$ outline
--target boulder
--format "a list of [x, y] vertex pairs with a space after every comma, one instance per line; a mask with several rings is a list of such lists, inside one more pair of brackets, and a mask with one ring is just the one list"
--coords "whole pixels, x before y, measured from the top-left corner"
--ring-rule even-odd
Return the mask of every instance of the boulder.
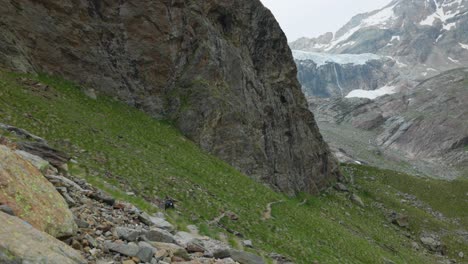
[[423, 234], [422, 236], [421, 234], [420, 240], [423, 246], [433, 252], [435, 252], [443, 254], [445, 253], [445, 247], [440, 240], [440, 239], [437, 235], [433, 234]]
[[342, 183], [338, 183], [333, 187], [337, 190], [341, 192], [349, 192], [349, 190], [347, 186]]
[[130, 242], [135, 241], [139, 238], [138, 237], [143, 233], [141, 231], [124, 227], [117, 227], [115, 230], [117, 235], [119, 238]]
[[397, 212], [392, 212], [389, 217], [390, 222], [393, 224], [397, 225], [397, 226], [406, 228], [409, 227], [409, 223], [408, 216], [403, 214], [395, 213]]
[[231, 250], [230, 253], [232, 259], [241, 264], [265, 264], [265, 263], [262, 257], [259, 256], [248, 252], [235, 250]]
[[243, 242], [242, 240], [242, 245], [245, 247], [253, 248], [253, 244], [251, 240], [244, 240]]
[[64, 243], [43, 232], [41, 232], [19, 218], [0, 212], [0, 263], [36, 263], [59, 264], [83, 264], [87, 263], [78, 252], [68, 246]]
[[144, 234], [145, 238], [150, 241], [155, 242], [174, 243], [176, 243], [176, 241], [173, 235], [167, 231], [159, 228], [152, 228], [151, 230], [145, 233]]
[[[161, 257], [165, 256], [163, 255], [176, 256], [182, 258], [185, 260], [191, 260], [190, 256], [186, 250], [182, 247], [175, 244], [170, 243], [156, 242], [148, 242], [148, 244], [149, 244], [158, 250], [157, 256], [158, 255], [159, 255], [161, 251]], [[163, 252], [167, 252], [167, 254], [162, 254]]]
[[104, 244], [105, 248], [109, 250], [110, 251], [119, 253], [126, 256], [133, 257], [137, 255], [140, 250], [140, 247], [134, 243], [128, 243], [128, 244], [121, 242], [122, 243], [106, 241]]
[[221, 258], [219, 259], [231, 257], [230, 256], [231, 254], [229, 246], [219, 241], [211, 239], [205, 239], [207, 240], [202, 240], [203, 242], [203, 246], [205, 249], [205, 256], [208, 257]]
[[361, 207], [365, 207], [365, 205], [361, 198], [357, 195], [356, 194], [352, 194], [350, 197], [350, 200], [357, 205]]
[[15, 153], [20, 156], [24, 159], [28, 161], [43, 173], [46, 172], [49, 166], [50, 165], [48, 161], [45, 160], [40, 157], [21, 150], [16, 150]]
[[153, 225], [156, 227], [166, 230], [170, 232], [173, 232], [175, 229], [173, 225], [164, 219], [156, 216], [150, 216], [149, 218], [152, 225]]
[[46, 180], [46, 179], [37, 168], [5, 146], [1, 145], [0, 148], [0, 200], [7, 205], [13, 210], [14, 214], [26, 221], [39, 230], [56, 237], [66, 237], [74, 234], [77, 228], [72, 213], [69, 209], [66, 202], [63, 198], [56, 190], [52, 184]]
[[61, 151], [55, 149], [42, 142], [21, 142], [17, 144], [19, 149], [32, 154], [38, 156], [47, 161], [51, 164], [57, 168], [62, 168], [69, 161], [71, 157], [67, 154]]

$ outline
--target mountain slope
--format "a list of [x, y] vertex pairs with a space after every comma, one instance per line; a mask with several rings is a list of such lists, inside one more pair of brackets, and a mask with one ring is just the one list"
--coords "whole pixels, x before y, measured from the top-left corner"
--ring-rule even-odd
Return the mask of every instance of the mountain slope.
[[258, 0], [226, 1], [211, 0], [207, 1], [142, 1], [137, 4], [129, 2], [21, 0], [5, 2], [0, 12], [0, 64], [9, 69], [31, 72], [43, 72], [63, 76], [79, 84], [117, 98], [156, 117], [173, 121], [180, 130], [204, 149], [216, 155], [247, 174], [289, 194], [301, 192], [317, 193], [338, 177], [337, 165], [323, 141], [298, 84], [293, 60], [284, 35], [271, 13]]
[[[376, 98], [372, 100], [361, 98], [339, 98], [326, 101], [314, 102], [313, 107], [321, 128], [335, 147], [341, 147], [354, 154], [355, 158], [369, 162], [374, 165], [383, 166], [382, 162], [364, 153], [357, 153], [355, 146], [353, 151], [344, 146], [348, 143], [336, 145], [341, 141], [339, 133], [329, 133], [330, 129], [338, 129], [343, 135], [350, 136], [346, 141], [356, 141], [354, 129], [364, 130], [367, 135], [363, 143], [369, 148], [376, 150], [380, 149], [380, 155], [386, 155], [388, 159], [411, 163], [418, 170], [424, 174], [439, 177], [452, 179], [467, 172], [468, 164], [468, 127], [466, 121], [468, 117], [468, 96], [467, 87], [468, 69], [462, 68], [445, 72], [422, 82], [410, 91], [397, 93]], [[342, 128], [333, 128], [334, 124], [338, 124]]]
[[[409, 87], [413, 87], [421, 81], [445, 71], [461, 67], [468, 64], [468, 37], [466, 33], [468, 26], [468, 1], [464, 0], [394, 0], [384, 8], [355, 16], [345, 25], [334, 34], [328, 33], [322, 37], [312, 39], [302, 38], [289, 44], [291, 48], [297, 50], [337, 54], [355, 54], [372, 53], [394, 61], [390, 71], [396, 74], [387, 82], [405, 91]], [[367, 90], [366, 85], [358, 84], [355, 88]], [[377, 78], [372, 81], [378, 82]]]
[[[317, 197], [307, 195], [291, 198], [276, 192], [250, 179], [218, 159], [204, 152], [169, 124], [152, 119], [143, 113], [111, 98], [102, 96], [95, 100], [84, 95], [76, 85], [63, 80], [46, 76], [22, 75], [0, 72], [0, 121], [25, 129], [46, 139], [53, 146], [70, 154], [77, 163], [69, 163], [71, 176], [86, 178], [89, 182], [101, 187], [121, 200], [129, 200], [142, 209], [152, 212], [167, 194], [177, 200], [175, 211], [167, 212], [169, 218], [181, 231], [189, 224], [196, 224], [202, 234], [220, 238], [227, 238], [234, 248], [240, 240], [251, 239], [256, 251], [267, 257], [273, 252], [281, 254], [298, 263], [310, 263], [316, 260], [320, 263], [370, 263], [390, 261], [397, 263], [434, 263], [454, 258], [461, 264], [465, 260], [457, 255], [467, 247], [461, 231], [466, 230], [466, 194], [467, 182], [463, 180], [451, 182], [413, 178], [398, 173], [361, 166], [347, 166], [343, 168], [344, 175], [356, 183], [349, 186], [350, 191], [362, 198], [366, 207], [361, 207], [350, 201], [348, 193], [330, 190]], [[424, 248], [420, 238], [423, 232], [438, 234], [447, 249], [447, 257], [437, 256]], [[410, 229], [394, 226], [386, 217], [391, 210], [409, 215]], [[237, 215], [237, 221], [226, 217], [220, 220], [221, 228], [211, 222], [227, 210]], [[403, 193], [413, 194], [415, 203], [421, 201], [424, 207], [401, 202]], [[440, 212], [447, 217], [442, 219], [435, 218], [425, 205], [435, 212]], [[269, 203], [274, 203], [271, 207], [271, 218], [263, 219]], [[443, 192], [427, 193], [428, 188], [435, 190], [451, 190], [450, 197]], [[411, 243], [419, 244], [419, 250], [413, 250]], [[0, 134], [9, 137], [14, 136], [1, 130]], [[443, 201], [451, 201], [450, 207], [445, 206]], [[228, 232], [239, 232], [242, 238]]]

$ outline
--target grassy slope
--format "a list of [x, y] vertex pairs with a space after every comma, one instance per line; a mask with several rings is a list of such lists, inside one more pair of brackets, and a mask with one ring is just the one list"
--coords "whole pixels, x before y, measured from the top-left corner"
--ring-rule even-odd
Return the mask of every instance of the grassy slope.
[[[74, 155], [81, 166], [72, 168], [73, 173], [78, 174], [121, 199], [129, 200], [148, 211], [156, 210], [149, 201], [169, 195], [180, 201], [178, 205], [180, 212], [171, 214], [172, 219], [181, 227], [194, 221], [205, 233], [216, 236], [220, 230], [206, 225], [223, 210], [231, 210], [239, 216], [239, 221], [221, 220], [224, 225], [243, 234], [253, 241], [259, 253], [276, 252], [292, 257], [299, 263], [310, 263], [314, 260], [324, 263], [383, 263], [383, 259], [390, 259], [397, 263], [434, 263], [436, 258], [409, 249], [410, 240], [401, 231], [387, 224], [382, 211], [371, 206], [362, 209], [350, 203], [346, 195], [331, 191], [319, 197], [309, 197], [287, 198], [251, 180], [223, 162], [205, 153], [166, 122], [153, 120], [141, 112], [108, 98], [102, 97], [95, 101], [84, 96], [73, 84], [57, 79], [44, 76], [26, 76], [0, 72], [0, 122], [24, 128], [49, 140], [51, 144]], [[375, 182], [364, 181], [365, 173], [373, 173], [373, 169], [365, 167], [346, 167], [347, 174], [354, 175], [363, 188], [358, 192], [369, 206], [374, 199], [396, 209], [402, 208], [397, 196], [376, 191], [388, 185], [404, 190], [410, 186], [419, 186], [424, 181], [415, 178], [404, 184], [389, 177], [394, 172], [383, 172]], [[432, 218], [419, 209], [408, 208], [415, 232], [419, 232], [418, 226], [424, 228], [424, 217]], [[268, 202], [285, 201], [273, 206], [273, 218], [265, 221], [260, 218]], [[456, 227], [432, 219], [430, 228], [438, 230], [451, 230]], [[464, 245], [455, 243], [456, 239], [449, 237], [452, 258]], [[47, 89], [42, 86], [21, 84], [20, 78], [28, 78], [48, 85]], [[443, 197], [443, 192], [436, 192], [433, 200], [435, 209]], [[134, 191], [139, 198], [126, 196], [124, 191]], [[436, 182], [438, 187], [451, 188], [446, 182]], [[423, 200], [425, 193], [418, 187], [416, 192]], [[453, 216], [463, 215], [457, 208]], [[462, 195], [457, 192], [455, 199], [463, 199]], [[467, 182], [462, 182], [464, 189], [468, 188]], [[230, 237], [231, 244], [237, 239]]]

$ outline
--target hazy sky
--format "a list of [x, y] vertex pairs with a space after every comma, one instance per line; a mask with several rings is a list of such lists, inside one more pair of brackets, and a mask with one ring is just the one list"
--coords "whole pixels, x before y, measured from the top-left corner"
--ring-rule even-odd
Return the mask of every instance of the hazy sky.
[[391, 2], [391, 0], [261, 0], [265, 6], [271, 10], [280, 24], [287, 36], [289, 41], [293, 41], [300, 37], [306, 36], [309, 37], [315, 37], [326, 32], [335, 32], [355, 15], [378, 9]]

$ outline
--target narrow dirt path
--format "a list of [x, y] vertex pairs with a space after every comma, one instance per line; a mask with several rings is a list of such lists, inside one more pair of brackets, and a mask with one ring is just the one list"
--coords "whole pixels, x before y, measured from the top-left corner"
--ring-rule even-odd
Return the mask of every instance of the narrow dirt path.
[[267, 204], [266, 210], [263, 212], [262, 219], [264, 221], [268, 220], [272, 218], [271, 212], [272, 210], [272, 206], [275, 204], [280, 203], [285, 201], [281, 200], [280, 201], [272, 202]]

